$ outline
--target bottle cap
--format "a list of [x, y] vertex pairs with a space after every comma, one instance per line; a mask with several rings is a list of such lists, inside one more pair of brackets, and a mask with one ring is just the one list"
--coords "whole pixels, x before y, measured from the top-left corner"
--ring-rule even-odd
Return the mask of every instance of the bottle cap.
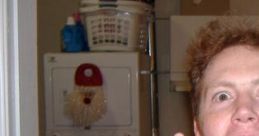
[[75, 25], [75, 21], [73, 17], [71, 16], [70, 15], [67, 19], [67, 23], [65, 24], [70, 25]]
[[80, 22], [81, 21], [80, 12], [76, 12], [74, 13], [73, 14], [73, 15], [75, 22]]

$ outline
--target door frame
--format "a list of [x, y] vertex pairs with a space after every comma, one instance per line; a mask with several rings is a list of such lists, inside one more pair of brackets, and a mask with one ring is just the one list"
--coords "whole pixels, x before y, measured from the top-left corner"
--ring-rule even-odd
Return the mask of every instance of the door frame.
[[0, 135], [9, 136], [39, 136], [38, 109], [38, 87], [37, 80], [38, 82], [37, 65], [37, 0], [0, 0], [0, 86], [1, 84], [0, 91]]

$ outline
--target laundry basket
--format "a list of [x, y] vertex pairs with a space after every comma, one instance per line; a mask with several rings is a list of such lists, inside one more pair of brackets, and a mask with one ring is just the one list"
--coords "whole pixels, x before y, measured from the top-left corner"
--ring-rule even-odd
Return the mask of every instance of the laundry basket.
[[93, 1], [89, 0], [81, 0], [81, 6], [80, 11], [84, 17], [83, 21], [86, 27], [89, 45], [91, 51], [127, 51], [142, 50], [146, 48], [148, 31], [148, 24], [152, 7], [147, 4], [141, 2], [131, 1], [104, 2]]

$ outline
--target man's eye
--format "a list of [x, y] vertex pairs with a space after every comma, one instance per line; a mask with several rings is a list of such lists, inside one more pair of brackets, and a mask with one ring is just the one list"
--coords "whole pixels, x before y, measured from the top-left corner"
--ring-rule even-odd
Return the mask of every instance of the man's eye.
[[227, 92], [220, 92], [216, 94], [213, 98], [214, 101], [217, 102], [222, 102], [232, 99], [232, 96]]

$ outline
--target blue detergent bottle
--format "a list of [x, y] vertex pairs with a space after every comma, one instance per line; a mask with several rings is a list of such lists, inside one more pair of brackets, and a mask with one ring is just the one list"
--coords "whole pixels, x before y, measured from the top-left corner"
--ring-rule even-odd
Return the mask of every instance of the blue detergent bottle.
[[67, 52], [79, 52], [84, 50], [85, 43], [84, 38], [82, 38], [83, 33], [80, 27], [77, 26], [74, 18], [70, 16], [67, 18], [67, 22], [66, 24], [63, 28], [61, 32], [62, 35], [63, 47], [62, 51]]
[[74, 19], [76, 23], [76, 25], [81, 32], [80, 36], [83, 43], [82, 51], [90, 51], [88, 44], [87, 36], [87, 32], [86, 29], [81, 20], [80, 12], [75, 12], [73, 15]]

